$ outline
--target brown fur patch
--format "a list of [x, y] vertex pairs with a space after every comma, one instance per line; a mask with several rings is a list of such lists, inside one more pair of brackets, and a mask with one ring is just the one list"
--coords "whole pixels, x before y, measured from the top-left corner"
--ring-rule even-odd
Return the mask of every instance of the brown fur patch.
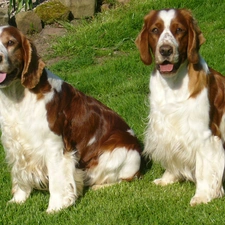
[[[141, 150], [137, 138], [126, 132], [130, 129], [123, 119], [110, 109], [95, 99], [85, 95], [81, 92], [75, 89], [67, 83], [63, 83], [61, 92], [54, 91], [56, 92], [52, 100], [46, 106], [48, 112], [47, 116], [50, 128], [54, 132], [59, 135], [62, 135], [65, 146], [65, 151], [70, 151], [77, 149], [81, 159], [80, 163], [80, 167], [84, 168], [89, 168], [97, 165], [99, 156], [105, 151], [111, 151], [117, 147], [125, 147], [128, 149], [135, 149], [141, 152]], [[89, 141], [93, 138], [96, 140], [90, 145], [88, 145]]]
[[189, 64], [188, 67], [189, 85], [190, 97], [194, 98], [195, 97], [207, 86], [207, 77], [205, 72], [202, 67], [200, 63], [196, 64]]

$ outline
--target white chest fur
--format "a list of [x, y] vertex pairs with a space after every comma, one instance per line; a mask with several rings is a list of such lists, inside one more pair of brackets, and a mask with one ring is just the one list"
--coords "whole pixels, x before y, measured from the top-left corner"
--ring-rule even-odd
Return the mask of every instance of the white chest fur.
[[46, 168], [46, 161], [49, 156], [48, 156], [53, 148], [63, 150], [61, 138], [50, 131], [48, 124], [46, 115], [45, 98], [37, 100], [37, 96], [24, 88], [20, 85], [13, 83], [10, 87], [0, 91], [0, 121], [2, 133], [2, 141], [6, 154], [6, 160], [12, 169], [12, 173], [17, 177], [17, 181], [22, 187], [24, 182], [25, 183], [36, 188], [47, 188], [48, 172]]
[[146, 133], [145, 148], [144, 152], [151, 155], [153, 159], [161, 162], [164, 167], [175, 174], [180, 175], [194, 181], [195, 161], [196, 153], [201, 147], [202, 143], [211, 136], [211, 132], [208, 127], [209, 121], [209, 105], [207, 89], [203, 89], [197, 97], [193, 98], [189, 98], [188, 84], [189, 80], [188, 76], [185, 76], [185, 70], [179, 74], [179, 80], [173, 80], [176, 78], [171, 78], [171, 80], [166, 80], [157, 72], [151, 76], [150, 85], [150, 89], [151, 93], [150, 98], [150, 111], [148, 127]]

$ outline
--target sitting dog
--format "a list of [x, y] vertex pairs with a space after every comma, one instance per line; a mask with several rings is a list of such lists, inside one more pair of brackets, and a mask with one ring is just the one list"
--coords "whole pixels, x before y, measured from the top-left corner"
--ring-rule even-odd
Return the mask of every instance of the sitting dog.
[[196, 183], [196, 193], [192, 198], [190, 204], [194, 205], [208, 202], [215, 198], [220, 197], [224, 194], [222, 183], [224, 171], [225, 159], [223, 144], [225, 139], [225, 79], [221, 74], [210, 68], [200, 55], [198, 50], [205, 40], [197, 24], [190, 11], [183, 9], [164, 9], [166, 10], [151, 11], [144, 19], [144, 25], [142, 30], [136, 40], [136, 44], [140, 52], [141, 59], [146, 65], [150, 65], [154, 57], [155, 68], [150, 77], [150, 93], [149, 97], [150, 105], [149, 121], [145, 135], [145, 146], [143, 154], [150, 157], [154, 160], [159, 161], [166, 170], [162, 177], [153, 181], [159, 185], [167, 185], [178, 181], [189, 180]]
[[141, 150], [138, 141], [130, 127], [114, 112], [95, 99], [85, 95], [47, 70], [44, 63], [39, 56], [33, 43], [28, 39], [16, 28], [9, 26], [2, 26], [0, 30], [0, 122], [2, 133], [2, 141], [6, 154], [7, 162], [11, 169], [13, 198], [10, 202], [23, 203], [28, 197], [33, 189], [49, 190], [50, 198], [47, 212], [53, 212], [72, 205], [82, 192], [83, 185], [98, 186], [111, 184], [125, 180], [131, 180], [139, 173], [140, 163], [140, 154]]

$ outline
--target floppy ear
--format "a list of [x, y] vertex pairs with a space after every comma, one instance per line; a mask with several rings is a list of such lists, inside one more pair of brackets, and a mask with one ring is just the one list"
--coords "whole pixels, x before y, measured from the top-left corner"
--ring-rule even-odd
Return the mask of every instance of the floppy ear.
[[190, 63], [197, 64], [199, 61], [199, 51], [200, 47], [205, 41], [205, 39], [200, 29], [197, 24], [197, 23], [192, 16], [190, 12], [189, 16], [190, 16], [189, 22], [188, 39], [188, 59]]
[[45, 66], [44, 62], [41, 59], [38, 55], [37, 52], [36, 48], [32, 42], [25, 37], [23, 35], [22, 45], [24, 52], [24, 65], [21, 77], [21, 81], [22, 85], [29, 89], [31, 89], [35, 87], [38, 84], [44, 68]]
[[140, 56], [142, 61], [143, 61], [144, 64], [149, 65], [152, 63], [152, 57], [149, 51], [148, 34], [148, 32], [145, 26], [144, 26], [142, 30], [138, 36], [135, 41], [135, 43], [140, 52]]
[[155, 11], [153, 9], [146, 17], [145, 15], [144, 21], [144, 25], [141, 31], [135, 41], [135, 43], [140, 52], [140, 57], [144, 64], [149, 65], [152, 63], [152, 57], [150, 51], [149, 41], [148, 24], [151, 19], [152, 16]]

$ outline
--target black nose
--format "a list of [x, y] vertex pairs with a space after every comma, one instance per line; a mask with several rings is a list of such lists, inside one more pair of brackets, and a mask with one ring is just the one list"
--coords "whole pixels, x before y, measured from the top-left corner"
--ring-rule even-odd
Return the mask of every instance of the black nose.
[[159, 49], [160, 54], [165, 57], [170, 56], [173, 52], [173, 48], [169, 45], [162, 45]]
[[1, 63], [3, 59], [3, 55], [1, 54], [0, 54], [0, 61]]

